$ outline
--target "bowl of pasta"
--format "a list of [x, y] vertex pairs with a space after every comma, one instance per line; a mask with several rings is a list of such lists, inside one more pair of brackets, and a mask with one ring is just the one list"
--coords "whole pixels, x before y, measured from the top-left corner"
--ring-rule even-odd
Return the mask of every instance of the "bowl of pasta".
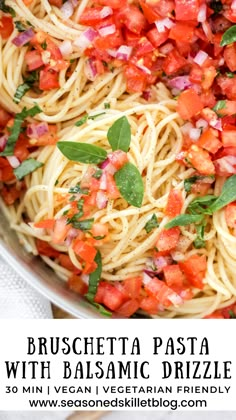
[[0, 81], [0, 145], [1, 253], [30, 283], [62, 308], [79, 317], [236, 318], [236, 287], [235, 278], [236, 256], [236, 83], [236, 7], [233, 1], [168, 0], [128, 2], [124, 0], [79, 1], [75, 0], [5, 0], [0, 5], [1, 76]]

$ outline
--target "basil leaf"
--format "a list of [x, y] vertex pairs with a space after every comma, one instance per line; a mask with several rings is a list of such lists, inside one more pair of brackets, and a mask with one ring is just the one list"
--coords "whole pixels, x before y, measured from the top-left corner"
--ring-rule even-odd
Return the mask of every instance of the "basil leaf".
[[136, 166], [129, 162], [128, 162], [119, 170], [114, 174], [116, 185], [121, 195], [129, 204], [134, 206], [140, 208], [142, 204], [144, 193], [144, 187], [142, 178]]
[[198, 197], [192, 201], [189, 205], [187, 209], [191, 214], [199, 214], [197, 213], [204, 214], [212, 214], [211, 209], [210, 211], [209, 206], [213, 204], [217, 199], [217, 197], [213, 195], [205, 195], [207, 196]]
[[68, 141], [61, 141], [57, 143], [57, 146], [61, 152], [63, 154], [70, 160], [88, 164], [93, 163], [97, 164], [103, 162], [107, 157], [107, 152], [100, 147], [94, 145], [83, 143], [79, 143]]
[[23, 123], [25, 118], [29, 116], [33, 117], [38, 114], [42, 112], [41, 108], [37, 105], [36, 105], [30, 109], [23, 108], [23, 110], [15, 115], [14, 123], [11, 129], [11, 133], [9, 137], [5, 148], [3, 152], [0, 153], [0, 156], [9, 156], [13, 155], [15, 145], [21, 131], [21, 127]]
[[84, 116], [79, 120], [75, 123], [75, 126], [79, 127], [80, 126], [84, 124], [87, 120], [88, 118], [88, 114], [87, 114]]
[[223, 8], [223, 6], [220, 0], [215, 0], [211, 1], [209, 5], [210, 7], [214, 12], [214, 13], [218, 13], [216, 14], [220, 13]]
[[47, 49], [47, 44], [46, 40], [42, 42], [44, 43], [41, 44], [42, 49], [45, 50]]
[[198, 176], [193, 176], [184, 180], [184, 188], [186, 192], [190, 192], [191, 190], [192, 185], [201, 177]]
[[106, 112], [103, 112], [93, 115], [88, 116], [89, 121], [90, 120], [94, 120], [98, 117], [102, 115], [106, 114]]
[[100, 314], [105, 316], [110, 317], [112, 316], [112, 312], [109, 311], [100, 304], [97, 304], [99, 303], [89, 301], [91, 305], [97, 309]]
[[93, 173], [92, 178], [99, 179], [101, 178], [103, 172], [102, 169], [98, 168], [96, 168], [96, 170], [94, 174]]
[[16, 28], [18, 31], [19, 32], [23, 32], [27, 29], [25, 25], [20, 21], [15, 21], [14, 23]]
[[102, 260], [100, 251], [97, 251], [97, 253], [94, 260], [96, 262], [97, 266], [96, 270], [89, 275], [89, 286], [87, 294], [85, 295], [89, 301], [94, 301], [94, 298], [96, 294], [98, 285], [101, 277], [102, 269]]
[[17, 179], [20, 180], [30, 173], [43, 166], [43, 163], [39, 162], [32, 158], [31, 158], [24, 160], [18, 167], [13, 170], [13, 171]]
[[159, 226], [159, 223], [155, 214], [153, 214], [150, 220], [145, 224], [144, 229], [145, 229], [147, 233], [149, 233], [155, 228]]
[[0, 10], [4, 12], [4, 13], [8, 13], [11, 14], [12, 17], [15, 17], [16, 15], [16, 14], [13, 8], [9, 6], [8, 7], [5, 3], [5, 0], [0, 0]]
[[28, 83], [24, 83], [18, 86], [14, 95], [13, 101], [18, 104], [22, 98], [31, 88], [31, 87]]
[[216, 104], [212, 109], [214, 110], [212, 111], [215, 111], [218, 116], [221, 117], [221, 114], [217, 112], [220, 110], [225, 109], [226, 105], [226, 101], [224, 100], [219, 100]]
[[212, 213], [216, 212], [224, 207], [228, 204], [236, 200], [236, 175], [233, 175], [227, 179], [223, 186], [222, 191], [219, 197], [210, 205], [209, 210]]
[[24, 82], [29, 83], [27, 84], [32, 84], [37, 81], [39, 80], [39, 72], [37, 71], [33, 71], [26, 77], [23, 76]]
[[[91, 229], [93, 225], [94, 221], [94, 218], [82, 220], [77, 220], [77, 218], [79, 218], [82, 216], [79, 212], [76, 216], [75, 214], [70, 220], [69, 218], [68, 221], [69, 223], [71, 223], [74, 228], [77, 229], [84, 231], [87, 231]], [[69, 222], [69, 220], [71, 221]]]
[[229, 310], [229, 313], [230, 319], [235, 319], [236, 318], [236, 314], [232, 311], [234, 310]]
[[201, 222], [203, 218], [203, 216], [202, 215], [188, 214], [182, 214], [177, 216], [165, 225], [165, 229], [169, 229], [178, 226], [185, 226], [194, 223]]
[[108, 140], [111, 146], [113, 151], [117, 150], [121, 150], [125, 152], [128, 152], [130, 146], [131, 138], [131, 130], [130, 125], [127, 118], [124, 116], [115, 121], [115, 122], [109, 129], [107, 135]]
[[88, 195], [89, 194], [89, 190], [86, 188], [84, 188], [84, 189], [80, 187], [80, 184], [75, 185], [77, 186], [72, 187], [69, 189], [69, 193], [76, 194], [74, 193], [79, 193], [84, 195]]
[[221, 41], [220, 46], [223, 46], [222, 47], [230, 44], [236, 41], [236, 25], [232, 26], [228, 29], [225, 32], [222, 37]]
[[106, 109], [110, 109], [110, 103], [104, 103], [104, 108]]
[[194, 247], [197, 249], [199, 249], [205, 247], [204, 233], [205, 227], [205, 223], [203, 223], [199, 225], [196, 225], [197, 236], [193, 243]]

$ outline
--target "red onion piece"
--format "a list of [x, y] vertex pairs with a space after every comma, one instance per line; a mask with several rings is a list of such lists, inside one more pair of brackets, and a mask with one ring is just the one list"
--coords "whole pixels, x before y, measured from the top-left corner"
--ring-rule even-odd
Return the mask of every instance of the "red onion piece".
[[101, 37], [105, 37], [109, 35], [114, 34], [116, 32], [116, 28], [114, 24], [110, 24], [112, 25], [107, 25], [98, 29], [99, 34]]
[[78, 236], [78, 232], [77, 229], [73, 228], [71, 228], [68, 232], [65, 242], [65, 244], [68, 248], [71, 244], [72, 240], [76, 238]]
[[147, 101], [149, 101], [151, 97], [151, 91], [149, 90], [145, 91], [144, 91], [142, 95], [143, 98]]
[[171, 28], [175, 25], [173, 21], [172, 20], [168, 18], [165, 18], [161, 20], [158, 20], [154, 22], [159, 33], [164, 32], [165, 32], [166, 29], [170, 29]]
[[222, 131], [222, 120], [220, 119], [216, 119], [218, 120], [213, 120], [209, 122], [209, 125], [214, 128], [218, 130], [218, 131]]
[[64, 19], [66, 20], [70, 18], [73, 14], [74, 12], [74, 8], [72, 3], [69, 0], [67, 1], [62, 5], [60, 9]]
[[105, 169], [106, 167], [109, 163], [110, 162], [108, 158], [104, 160], [99, 166], [101, 169]]
[[152, 270], [147, 270], [145, 269], [143, 270], [144, 272], [145, 273], [150, 277], [152, 278], [157, 276], [158, 273], [157, 272]]
[[160, 256], [153, 258], [153, 262], [156, 268], [156, 272], [160, 273], [163, 269], [166, 266], [171, 264], [172, 262], [172, 258], [169, 256]]
[[5, 134], [4, 135], [0, 137], [0, 152], [2, 152], [4, 150], [9, 136]]
[[108, 201], [108, 199], [106, 195], [103, 191], [98, 191], [96, 197], [96, 202], [98, 209], [101, 209], [106, 208]]
[[86, 63], [85, 64], [84, 71], [85, 75], [89, 80], [94, 81], [97, 75], [97, 69], [95, 64], [94, 59], [88, 59]]
[[73, 50], [72, 44], [70, 40], [66, 40], [64, 41], [60, 44], [59, 48], [63, 57], [68, 56], [71, 54], [72, 54]]
[[144, 271], [143, 274], [143, 284], [146, 285], [149, 283], [152, 277], [150, 276]]
[[95, 30], [91, 28], [90, 28], [85, 31], [74, 41], [74, 45], [79, 48], [83, 51], [90, 46], [94, 39], [98, 36], [98, 32]]
[[201, 134], [201, 129], [195, 128], [191, 128], [189, 133], [189, 137], [194, 141], [196, 141], [200, 138]]
[[205, 129], [208, 127], [208, 122], [204, 119], [200, 118], [202, 119], [199, 119], [196, 123], [196, 128]]
[[193, 61], [200, 66], [202, 66], [202, 65], [208, 57], [208, 54], [205, 52], [201, 50], [200, 50], [194, 58]]
[[232, 174], [236, 174], [236, 167], [233, 165], [236, 165], [236, 157], [234, 156], [228, 155], [214, 161], [214, 163], [217, 173], [218, 174], [222, 176], [230, 175]]
[[7, 159], [12, 168], [17, 168], [20, 164], [20, 163], [19, 159], [15, 156], [14, 155], [12, 156], [6, 156]]
[[35, 34], [32, 28], [31, 28], [27, 30], [23, 32], [22, 32], [12, 40], [12, 42], [15, 46], [20, 47], [24, 45], [30, 41], [34, 36]]
[[167, 55], [174, 49], [174, 45], [170, 42], [168, 42], [166, 43], [161, 46], [160, 45], [159, 52], [162, 54]]
[[111, 7], [107, 6], [105, 6], [100, 12], [101, 19], [103, 19], [107, 17], [112, 15], [113, 13], [113, 11]]
[[192, 86], [192, 84], [189, 79], [189, 76], [185, 75], [186, 76], [179, 76], [174, 78], [168, 82], [169, 87], [171, 88], [175, 88], [180, 90], [184, 90]]
[[37, 124], [33, 123], [28, 125], [27, 130], [26, 132], [28, 137], [32, 138], [36, 138], [36, 139], [48, 133], [49, 129], [48, 124], [45, 122], [44, 122]]
[[73, 8], [77, 7], [78, 3], [78, 0], [70, 0], [71, 4], [72, 4]]
[[132, 52], [132, 47], [124, 45], [123, 45], [119, 47], [116, 53], [116, 58], [121, 60], [128, 61], [128, 59], [129, 59]]
[[108, 54], [112, 57], [115, 58], [116, 58], [117, 52], [117, 50], [113, 49], [107, 49]]
[[233, 0], [231, 4], [231, 8], [235, 13], [236, 9], [236, 0]]
[[177, 293], [173, 292], [172, 294], [168, 295], [168, 299], [174, 306], [178, 306], [183, 304], [183, 300]]
[[104, 172], [101, 176], [100, 181], [100, 189], [102, 190], [106, 190], [107, 188], [107, 178], [105, 173]]
[[185, 135], [189, 135], [190, 131], [193, 127], [193, 124], [189, 122], [185, 123], [182, 127], [181, 125], [181, 132]]
[[207, 15], [207, 8], [206, 4], [202, 4], [199, 9], [197, 20], [202, 23], [206, 21]]
[[138, 62], [137, 61], [136, 66], [146, 74], [150, 75], [151, 73], [150, 69], [149, 69], [145, 66], [142, 64]]

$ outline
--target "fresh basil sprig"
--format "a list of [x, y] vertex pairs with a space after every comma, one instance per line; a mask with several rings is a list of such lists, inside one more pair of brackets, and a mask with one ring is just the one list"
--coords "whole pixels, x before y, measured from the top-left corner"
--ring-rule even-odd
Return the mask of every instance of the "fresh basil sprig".
[[222, 37], [220, 45], [221, 46], [223, 47], [232, 43], [236, 41], [236, 25], [235, 25], [233, 26], [232, 26], [228, 29], [225, 32]]
[[72, 217], [73, 218], [68, 219], [68, 223], [71, 223], [74, 228], [77, 229], [84, 231], [86, 231], [91, 230], [94, 222], [94, 218], [82, 220], [78, 220], [82, 215], [82, 211], [79, 213], [78, 213]]
[[130, 146], [131, 138], [131, 130], [130, 125], [127, 118], [124, 116], [115, 121], [115, 122], [109, 129], [107, 135], [108, 140], [111, 146], [113, 151], [117, 150], [121, 150], [125, 152], [128, 152]]
[[152, 216], [145, 225], [144, 228], [146, 231], [146, 233], [150, 233], [154, 228], [159, 227], [159, 223], [155, 214], [152, 215]]
[[140, 208], [142, 204], [144, 193], [144, 187], [142, 178], [136, 166], [129, 162], [128, 162], [119, 170], [114, 174], [116, 185], [121, 195], [129, 204], [134, 206]]
[[33, 86], [36, 81], [38, 81], [39, 77], [39, 76], [38, 72], [34, 71], [28, 77], [24, 78], [24, 83], [23, 83], [18, 86], [14, 95], [13, 101], [18, 104], [22, 98]]
[[223, 186], [222, 191], [220, 195], [210, 206], [208, 210], [213, 214], [215, 212], [221, 209], [227, 205], [228, 204], [236, 200], [236, 175], [233, 175], [226, 180]]
[[204, 220], [202, 224], [196, 225], [196, 228], [197, 236], [193, 243], [194, 247], [197, 249], [204, 248], [205, 246], [204, 234], [205, 226], [205, 222]]
[[57, 146], [61, 152], [65, 156], [70, 160], [88, 164], [93, 163], [98, 164], [104, 161], [107, 157], [107, 152], [100, 147], [91, 144], [71, 142], [72, 141], [61, 141], [57, 143]]
[[42, 112], [41, 108], [37, 105], [35, 105], [35, 106], [29, 109], [24, 108], [21, 112], [16, 114], [14, 119], [14, 123], [11, 129], [11, 133], [9, 137], [5, 148], [3, 152], [0, 153], [0, 156], [9, 156], [13, 155], [14, 151], [14, 147], [19, 136], [21, 131], [21, 127], [26, 117], [33, 117], [38, 114]]
[[33, 172], [37, 169], [43, 166], [43, 163], [39, 162], [32, 158], [31, 158], [24, 160], [18, 167], [13, 170], [13, 171], [15, 175], [18, 180], [22, 180], [25, 176]]
[[4, 13], [8, 13], [11, 14], [12, 17], [15, 17], [16, 15], [16, 14], [13, 8], [9, 6], [8, 7], [5, 3], [5, 0], [0, 0], [0, 10], [4, 12]]
[[193, 223], [197, 223], [202, 221], [203, 217], [202, 215], [194, 214], [181, 214], [172, 219], [172, 220], [165, 225], [165, 229], [169, 229], [178, 226], [184, 226], [189, 225]]
[[89, 275], [89, 288], [87, 293], [86, 296], [88, 300], [93, 302], [96, 294], [99, 282], [101, 277], [102, 269], [102, 260], [100, 251], [98, 250], [94, 260], [96, 262], [97, 266], [96, 270]]
[[217, 197], [213, 195], [206, 195], [204, 196], [198, 197], [193, 200], [189, 205], [187, 209], [191, 214], [212, 214], [210, 210], [210, 205], [214, 203], [217, 199]]

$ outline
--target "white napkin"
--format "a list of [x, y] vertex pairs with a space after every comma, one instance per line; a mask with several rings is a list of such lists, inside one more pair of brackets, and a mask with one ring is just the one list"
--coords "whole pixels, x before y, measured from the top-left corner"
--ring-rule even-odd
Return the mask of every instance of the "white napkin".
[[0, 319], [13, 318], [38, 318], [42, 319], [48, 318], [52, 318], [52, 312], [50, 302], [27, 284], [1, 257], [0, 260]]

